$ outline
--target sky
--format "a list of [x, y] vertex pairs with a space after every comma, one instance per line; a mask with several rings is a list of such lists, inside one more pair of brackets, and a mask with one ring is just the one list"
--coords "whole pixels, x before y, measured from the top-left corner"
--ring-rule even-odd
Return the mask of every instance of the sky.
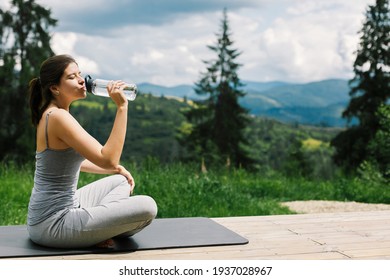
[[[57, 54], [70, 54], [76, 59], [83, 74], [90, 74], [93, 78], [118, 79], [137, 84], [147, 82], [165, 86], [192, 84], [199, 80], [201, 73], [206, 71], [205, 60], [215, 59], [217, 55], [206, 46], [215, 45], [221, 26], [223, 9], [226, 8], [234, 48], [242, 52], [236, 61], [242, 65], [238, 72], [240, 80], [261, 82], [276, 81], [303, 83], [333, 78], [348, 79], [353, 77], [353, 65], [359, 41], [359, 32], [365, 19], [365, 12], [368, 6], [374, 4], [376, 0], [110, 0], [84, 0], [80, 1], [54, 0], [35, 0], [41, 5], [51, 10], [52, 16], [58, 20], [57, 27], [50, 29], [52, 39], [51, 43], [53, 51]], [[9, 0], [0, 0], [0, 6], [4, 8], [8, 5]]]

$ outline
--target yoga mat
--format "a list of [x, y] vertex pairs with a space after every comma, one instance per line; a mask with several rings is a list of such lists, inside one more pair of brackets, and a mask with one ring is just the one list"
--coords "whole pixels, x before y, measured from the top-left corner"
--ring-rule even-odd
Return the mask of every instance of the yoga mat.
[[113, 248], [98, 248], [94, 247], [82, 249], [57, 249], [40, 246], [34, 243], [29, 239], [27, 230], [25, 225], [19, 226], [0, 226], [0, 258], [28, 257], [41, 256], [70, 255], [83, 254], [123, 252], [132, 252], [142, 250], [194, 247], [232, 245], [240, 245], [247, 244], [248, 240], [230, 230], [214, 221], [208, 218], [197, 218], [177, 218], [155, 219], [150, 225], [140, 232], [129, 238], [115, 239]]

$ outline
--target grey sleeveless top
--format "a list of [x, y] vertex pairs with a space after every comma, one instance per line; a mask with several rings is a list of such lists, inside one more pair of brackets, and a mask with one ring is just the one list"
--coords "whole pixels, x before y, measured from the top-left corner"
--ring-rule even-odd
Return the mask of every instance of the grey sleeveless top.
[[65, 213], [72, 208], [78, 207], [78, 202], [75, 198], [74, 194], [76, 192], [81, 162], [85, 159], [72, 148], [61, 150], [54, 150], [49, 148], [47, 129], [50, 112], [46, 116], [45, 134], [46, 144], [46, 149], [41, 152], [36, 152], [36, 166], [34, 180], [34, 185], [30, 199], [28, 210], [27, 224], [31, 226], [38, 224], [51, 216], [61, 211]]

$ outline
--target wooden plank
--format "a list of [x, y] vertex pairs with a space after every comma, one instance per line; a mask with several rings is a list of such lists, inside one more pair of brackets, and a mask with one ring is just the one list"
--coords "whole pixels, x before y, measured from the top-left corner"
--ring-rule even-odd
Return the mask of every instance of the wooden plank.
[[148, 259], [152, 260], [161, 259], [207, 259], [232, 259], [299, 260], [328, 260], [351, 259], [390, 259], [390, 210], [382, 211], [333, 213], [325, 214], [306, 214], [271, 216], [235, 217], [212, 218], [217, 222], [248, 239], [250, 244], [233, 246], [220, 246], [172, 249], [141, 251], [125, 253], [105, 254], [96, 254], [69, 256], [47, 257], [33, 258], [37, 259], [103, 259], [107, 260], [124, 259]]

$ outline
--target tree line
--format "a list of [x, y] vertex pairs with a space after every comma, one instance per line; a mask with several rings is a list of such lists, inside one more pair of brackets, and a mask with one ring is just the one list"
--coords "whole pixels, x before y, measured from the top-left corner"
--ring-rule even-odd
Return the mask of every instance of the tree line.
[[32, 0], [27, 1], [21, 0], [10, 0], [11, 7], [7, 10], [0, 9], [0, 127], [0, 160], [14, 160], [20, 162], [28, 160], [35, 150], [35, 134], [33, 128], [28, 121], [29, 119], [27, 88], [30, 79], [34, 77], [38, 76], [40, 64], [48, 57], [54, 54], [50, 46], [50, 35], [49, 30], [57, 24], [57, 20], [52, 18], [50, 10], [44, 8], [36, 3]]

